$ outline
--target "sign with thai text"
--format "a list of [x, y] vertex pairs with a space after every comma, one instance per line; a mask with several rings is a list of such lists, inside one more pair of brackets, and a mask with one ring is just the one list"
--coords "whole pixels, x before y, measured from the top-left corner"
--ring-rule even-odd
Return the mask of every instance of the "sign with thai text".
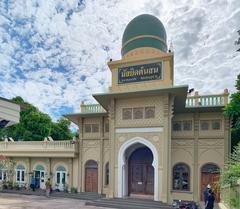
[[158, 62], [156, 63], [152, 63], [140, 65], [124, 67], [118, 69], [118, 84], [130, 83], [135, 82], [149, 81], [154, 80], [161, 80], [162, 78], [162, 62]]

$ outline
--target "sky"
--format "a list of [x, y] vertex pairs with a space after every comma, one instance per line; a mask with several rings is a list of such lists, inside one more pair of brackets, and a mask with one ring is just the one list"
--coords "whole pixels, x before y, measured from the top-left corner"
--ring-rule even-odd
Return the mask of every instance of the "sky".
[[95, 103], [91, 95], [95, 93], [106, 92], [111, 83], [111, 75], [106, 63], [111, 59], [116, 60], [121, 58], [121, 40], [126, 25], [136, 16], [145, 13], [154, 15], [160, 19], [166, 28], [168, 43], [172, 42], [174, 51], [175, 85], [182, 85], [186, 84], [203, 94], [211, 94], [222, 93], [225, 88], [229, 89], [232, 94], [235, 90], [234, 86], [237, 75], [240, 71], [240, 53], [236, 52], [235, 42], [238, 36], [237, 32], [240, 28], [240, 0], [67, 0], [0, 0], [0, 96], [8, 98], [19, 96], [38, 107], [41, 111], [47, 113], [56, 120], [64, 114], [80, 112], [80, 102]]

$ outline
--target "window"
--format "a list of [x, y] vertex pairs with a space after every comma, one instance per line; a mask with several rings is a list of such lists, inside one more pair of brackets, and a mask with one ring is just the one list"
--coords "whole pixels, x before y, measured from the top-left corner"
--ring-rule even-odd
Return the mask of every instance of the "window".
[[202, 121], [200, 122], [201, 126], [201, 130], [209, 130], [209, 121]]
[[99, 132], [99, 125], [97, 124], [92, 124], [92, 132], [95, 133]]
[[212, 123], [212, 129], [215, 130], [220, 130], [221, 128], [221, 121], [219, 120], [213, 120]]
[[175, 165], [173, 169], [173, 190], [188, 191], [190, 190], [190, 171], [189, 166], [183, 163], [178, 163], [180, 164]]
[[91, 124], [85, 124], [85, 131], [86, 133], [90, 133], [91, 131]]
[[85, 133], [92, 133], [90, 132], [95, 133], [99, 132], [99, 124], [85, 124]]
[[181, 131], [182, 130], [181, 127], [181, 121], [174, 121], [173, 124], [173, 131]]
[[0, 181], [6, 181], [7, 179], [7, 171], [5, 169], [1, 169], [0, 172]]
[[145, 107], [145, 118], [147, 119], [156, 117], [155, 116], [155, 107]]
[[109, 123], [105, 123], [105, 132], [109, 132]]
[[122, 118], [123, 120], [127, 120], [132, 119], [132, 108], [123, 108], [122, 114]]
[[183, 121], [183, 131], [188, 131], [192, 130], [192, 121]]
[[133, 119], [142, 119], [143, 117], [143, 108], [133, 108]]
[[22, 165], [18, 165], [16, 169], [16, 182], [22, 184], [20, 183], [24, 183], [25, 179], [25, 167]]
[[106, 186], [109, 185], [109, 164], [107, 161], [105, 168], [105, 184]]

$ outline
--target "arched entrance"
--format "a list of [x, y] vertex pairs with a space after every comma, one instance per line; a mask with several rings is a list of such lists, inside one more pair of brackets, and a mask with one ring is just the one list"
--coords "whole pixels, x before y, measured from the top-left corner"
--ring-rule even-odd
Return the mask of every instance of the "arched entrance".
[[[148, 194], [153, 195], [153, 199], [156, 201], [159, 201], [159, 197], [158, 188], [160, 186], [158, 183], [158, 153], [155, 147], [152, 143], [145, 139], [140, 137], [135, 137], [125, 142], [120, 148], [118, 156], [118, 197], [124, 197], [135, 193], [142, 194]], [[148, 155], [145, 160], [143, 154]]]
[[148, 147], [145, 146], [143, 147], [138, 148], [134, 151], [133, 151], [128, 160], [128, 195], [130, 196], [134, 194], [149, 195], [153, 195], [154, 193], [154, 169], [152, 165], [153, 159], [153, 155], [151, 151]]
[[203, 165], [201, 169], [201, 199], [203, 202], [204, 198], [204, 191], [206, 188], [208, 184], [209, 184], [214, 191], [216, 195], [216, 199], [218, 203], [220, 200], [220, 194], [215, 185], [215, 182], [217, 182], [219, 178], [220, 174], [220, 170], [218, 166], [214, 164], [210, 163], [206, 163], [208, 164]]
[[98, 192], [98, 167], [97, 162], [93, 160], [90, 160], [86, 162], [85, 167], [85, 192]]
[[36, 187], [36, 188], [45, 189], [45, 170], [43, 166], [41, 165], [37, 165], [35, 171]]

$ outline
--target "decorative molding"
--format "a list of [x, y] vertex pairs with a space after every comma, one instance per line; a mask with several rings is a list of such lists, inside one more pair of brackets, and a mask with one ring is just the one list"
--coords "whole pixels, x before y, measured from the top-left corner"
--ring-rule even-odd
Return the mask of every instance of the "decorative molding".
[[117, 133], [150, 133], [163, 132], [163, 127], [152, 127], [146, 128], [146, 127], [144, 128], [116, 128], [115, 131]]
[[155, 201], [159, 201], [159, 197], [162, 194], [158, 195], [159, 178], [158, 180], [158, 168], [159, 164], [158, 160], [159, 154], [156, 148], [152, 143], [145, 139], [141, 137], [135, 137], [123, 143], [119, 150], [118, 157], [118, 197], [123, 197], [127, 195], [126, 181], [126, 160], [125, 158], [126, 150], [130, 147], [138, 143], [142, 144], [146, 146], [152, 151], [153, 157], [153, 161], [152, 165], [154, 168], [154, 199]]

